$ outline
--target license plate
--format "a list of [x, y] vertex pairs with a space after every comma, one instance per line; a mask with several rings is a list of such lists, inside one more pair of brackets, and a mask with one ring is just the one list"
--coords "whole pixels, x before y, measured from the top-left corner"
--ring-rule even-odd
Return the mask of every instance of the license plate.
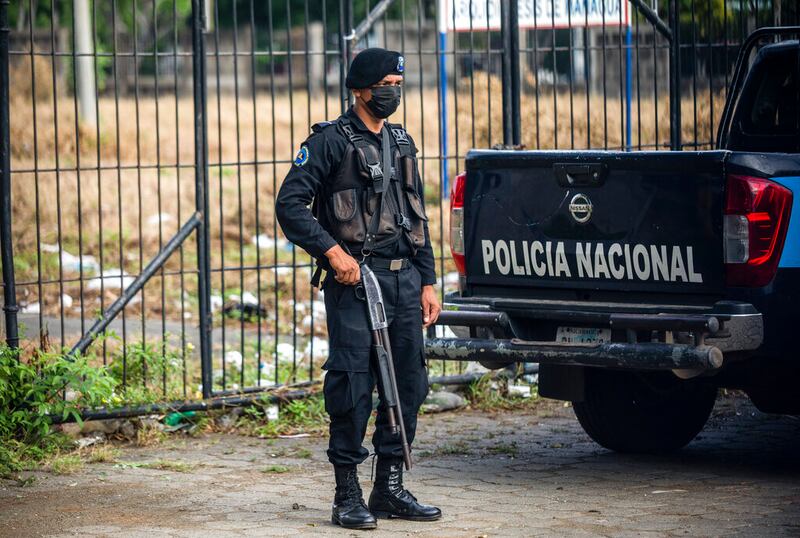
[[601, 344], [611, 342], [611, 330], [604, 328], [565, 327], [558, 327], [556, 337], [556, 341], [560, 343], [591, 344]]

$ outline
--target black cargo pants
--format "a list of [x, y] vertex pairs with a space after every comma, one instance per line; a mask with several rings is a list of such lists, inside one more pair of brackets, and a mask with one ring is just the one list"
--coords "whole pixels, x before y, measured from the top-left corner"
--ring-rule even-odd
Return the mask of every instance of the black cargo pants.
[[[355, 286], [341, 285], [333, 279], [333, 274], [329, 273], [323, 286], [329, 337], [329, 356], [322, 368], [327, 371], [324, 382], [325, 407], [330, 417], [329, 461], [335, 465], [350, 465], [362, 463], [370, 454], [362, 445], [372, 408], [372, 394], [378, 379], [375, 362], [371, 349], [372, 339], [365, 302], [355, 297]], [[428, 392], [427, 372], [424, 360], [420, 303], [421, 277], [417, 269], [411, 266], [398, 272], [385, 269], [373, 269], [380, 283], [384, 299], [398, 388], [409, 446], [414, 439], [418, 411]], [[379, 401], [376, 428], [372, 442], [379, 457], [402, 458], [400, 436], [392, 434], [389, 428], [387, 411], [382, 401]]]

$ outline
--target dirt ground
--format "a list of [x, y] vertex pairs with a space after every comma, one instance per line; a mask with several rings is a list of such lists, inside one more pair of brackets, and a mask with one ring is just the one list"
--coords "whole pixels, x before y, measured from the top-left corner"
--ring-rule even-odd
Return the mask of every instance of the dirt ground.
[[[583, 433], [569, 408], [547, 403], [537, 411], [493, 412], [470, 411], [422, 416], [416, 451], [417, 467], [407, 475], [407, 485], [421, 500], [441, 506], [445, 518], [432, 524], [381, 520], [377, 531], [368, 534], [336, 528], [329, 523], [333, 480], [325, 455], [326, 439], [313, 438], [266, 440], [221, 434], [176, 438], [152, 448], [124, 447], [117, 463], [91, 464], [72, 476], [39, 472], [31, 485], [21, 487], [10, 481], [0, 482], [0, 536], [328, 536], [393, 535], [450, 537], [567, 535], [572, 536], [800, 536], [800, 419], [763, 415], [741, 397], [721, 398], [709, 425], [688, 448], [672, 456], [629, 456], [612, 453], [597, 446]], [[368, 495], [370, 469], [368, 463], [361, 467], [362, 482]], [[164, 469], [145, 468], [142, 464], [161, 461]]]

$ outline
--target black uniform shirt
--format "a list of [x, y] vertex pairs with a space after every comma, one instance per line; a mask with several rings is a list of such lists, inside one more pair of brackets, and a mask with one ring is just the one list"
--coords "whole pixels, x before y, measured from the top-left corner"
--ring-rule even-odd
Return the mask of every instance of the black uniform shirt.
[[[314, 197], [321, 192], [322, 186], [333, 180], [339, 165], [344, 156], [349, 141], [332, 122], [308, 137], [279, 190], [276, 205], [276, 215], [287, 238], [316, 258], [324, 258], [324, 253], [338, 243], [313, 216], [309, 207]], [[413, 249], [403, 233], [397, 242], [375, 250], [372, 255], [387, 258], [409, 257], [422, 276], [422, 286], [436, 283], [435, 264], [426, 221], [424, 225], [425, 244], [412, 256]], [[381, 137], [369, 130], [351, 107], [346, 113], [354, 128], [368, 142], [376, 145], [380, 153]], [[423, 193], [421, 180], [415, 163], [415, 180], [419, 193]], [[396, 198], [395, 189], [388, 189], [387, 193]], [[414, 142], [409, 135], [409, 140], [416, 153]]]

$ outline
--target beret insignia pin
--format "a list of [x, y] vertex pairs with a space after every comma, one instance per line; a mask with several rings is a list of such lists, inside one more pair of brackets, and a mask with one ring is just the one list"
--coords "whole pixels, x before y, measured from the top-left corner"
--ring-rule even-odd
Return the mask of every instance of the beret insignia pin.
[[403, 56], [399, 56], [396, 71], [400, 73], [404, 73], [404, 58]]

